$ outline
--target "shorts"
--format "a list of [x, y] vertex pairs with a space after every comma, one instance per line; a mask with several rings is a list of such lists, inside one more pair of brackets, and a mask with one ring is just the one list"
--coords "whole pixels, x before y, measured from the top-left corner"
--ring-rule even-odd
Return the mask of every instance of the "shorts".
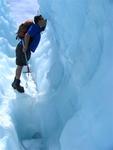
[[[16, 65], [21, 66], [27, 65], [27, 64], [24, 52], [22, 51], [23, 47], [20, 43], [19, 43], [16, 48]], [[26, 51], [27, 60], [28, 62], [31, 56], [31, 51], [29, 50]]]

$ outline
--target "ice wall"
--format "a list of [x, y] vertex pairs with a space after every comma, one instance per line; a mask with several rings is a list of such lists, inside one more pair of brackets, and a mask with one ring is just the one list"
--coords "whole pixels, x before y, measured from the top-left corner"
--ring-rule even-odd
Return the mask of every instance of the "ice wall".
[[[14, 54], [14, 52], [13, 54], [14, 49], [13, 45], [15, 45], [15, 31], [14, 22], [12, 20], [11, 16], [9, 14], [9, 8], [6, 1], [5, 0], [1, 0], [0, 3], [0, 8], [1, 6], [0, 13], [0, 72], [1, 76], [0, 83], [1, 88], [0, 89], [0, 93], [1, 97], [4, 93], [5, 89], [5, 87], [6, 89], [9, 84], [7, 84], [7, 80], [10, 73], [11, 75], [11, 69], [10, 71], [12, 64], [12, 60], [10, 58], [12, 57], [13, 59]], [[5, 84], [6, 86], [6, 87], [4, 86]]]
[[[104, 8], [100, 6], [102, 5], [101, 1], [96, 3], [96, 2], [91, 1], [91, 2], [80, 0], [79, 2], [78, 0], [74, 1], [68, 1], [68, 0], [64, 2], [58, 1], [47, 1], [47, 3], [40, 1], [41, 8], [43, 8], [42, 11], [44, 14], [50, 21], [52, 33], [54, 40], [51, 41], [53, 45], [56, 45], [53, 49], [54, 53], [57, 53], [57, 56], [59, 60], [60, 66], [61, 64], [62, 68], [59, 72], [59, 74], [61, 73], [64, 68], [64, 74], [63, 74], [58, 78], [65, 80], [64, 82], [67, 84], [67, 79], [74, 82], [74, 87], [75, 85], [78, 89], [82, 84], [86, 83], [93, 74], [99, 61], [99, 59], [101, 55], [103, 39], [103, 31], [102, 33], [103, 27], [103, 22], [105, 21], [106, 17], [104, 14]], [[51, 70], [50, 74], [57, 74], [57, 68], [54, 72]], [[52, 79], [50, 79], [51, 84], [53, 84]], [[99, 11], [99, 15], [97, 17], [97, 15], [98, 10]], [[89, 38], [92, 37], [92, 39]], [[56, 58], [55, 61], [57, 60], [58, 61]], [[95, 10], [96, 7], [96, 12]], [[56, 67], [59, 68], [61, 67]]]
[[[46, 75], [46, 77], [49, 83], [49, 96], [45, 98], [55, 102], [57, 114], [59, 117], [59, 127], [63, 127], [65, 123], [73, 114], [78, 108], [78, 102], [77, 100], [78, 92], [82, 86], [88, 82], [92, 77], [97, 68], [103, 50], [102, 46], [103, 40], [103, 23], [105, 19], [103, 8], [101, 6], [101, 1], [97, 3], [92, 1], [91, 2], [87, 1], [78, 0], [74, 1], [68, 1], [68, 0], [64, 2], [60, 1], [46, 1], [48, 2], [43, 1], [39, 1], [41, 12], [48, 20], [49, 31], [48, 32], [48, 38], [51, 44], [52, 50], [50, 57], [50, 67]], [[96, 11], [95, 11], [94, 7], [99, 11], [98, 16]]]
[[[5, 97], [5, 91], [9, 89], [11, 82], [10, 84], [10, 80], [12, 72], [11, 68], [13, 65], [13, 53], [14, 49], [13, 45], [15, 44], [14, 35], [13, 36], [15, 28], [14, 27], [14, 23], [11, 18], [9, 14], [9, 8], [6, 1], [5, 0], [1, 0], [0, 3], [0, 42], [0, 150], [4, 150], [13, 149], [19, 150], [20, 149], [17, 135], [12, 119], [9, 114], [9, 107], [7, 101], [10, 101], [10, 97]], [[11, 92], [10, 95], [11, 97]]]
[[[39, 0], [40, 8], [41, 12], [48, 20], [49, 31], [48, 32], [48, 38], [51, 44], [52, 50], [50, 57], [51, 61], [50, 62], [50, 68], [46, 76], [48, 80], [49, 84], [49, 94], [46, 98], [55, 104], [55, 108], [56, 118], [59, 118], [57, 128], [60, 129], [64, 126], [67, 120], [76, 112], [80, 109], [81, 105], [81, 101], [77, 100], [77, 97], [81, 94], [81, 89], [90, 82], [91, 82], [97, 72], [100, 68], [100, 64], [110, 59], [105, 58], [106, 53], [108, 56], [112, 54], [112, 49], [107, 53], [107, 50], [113, 47], [112, 40], [112, 29], [113, 25], [112, 20], [112, 0], [106, 2], [105, 0], [96, 1], [92, 0], [69, 0], [61, 1], [49, 0], [45, 1]], [[90, 91], [93, 96], [93, 90], [95, 90], [98, 85], [99, 80], [96, 80], [95, 88]], [[87, 113], [90, 113], [90, 107], [87, 103], [83, 106], [87, 106]], [[86, 101], [86, 97], [82, 97], [82, 101]], [[67, 145], [65, 140], [64, 145], [66, 146], [62, 147], [65, 149]], [[65, 134], [68, 138], [68, 131], [67, 134], [64, 133], [64, 140], [65, 138]], [[105, 59], [102, 60], [104, 54]], [[96, 77], [101, 80], [101, 77]], [[73, 135], [71, 139], [75, 137]], [[67, 147], [68, 150], [71, 147]], [[75, 150], [75, 147], [71, 148]], [[98, 97], [97, 101], [100, 99]], [[85, 120], [81, 123], [83, 124]], [[89, 124], [91, 122], [86, 122]], [[93, 126], [95, 123], [93, 121]], [[102, 101], [99, 103], [102, 104]], [[73, 129], [74, 131], [74, 124]]]

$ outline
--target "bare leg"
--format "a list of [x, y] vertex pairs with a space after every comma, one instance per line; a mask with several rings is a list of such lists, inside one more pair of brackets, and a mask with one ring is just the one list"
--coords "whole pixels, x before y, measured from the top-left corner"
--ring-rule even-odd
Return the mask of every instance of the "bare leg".
[[17, 66], [16, 71], [16, 77], [15, 75], [16, 79], [17, 79], [21, 80], [20, 79], [23, 66]]
[[24, 91], [24, 87], [21, 86], [20, 83], [21, 82], [20, 79], [23, 66], [18, 66], [17, 64], [16, 73], [14, 80], [12, 84], [12, 87], [21, 93], [25, 92]]

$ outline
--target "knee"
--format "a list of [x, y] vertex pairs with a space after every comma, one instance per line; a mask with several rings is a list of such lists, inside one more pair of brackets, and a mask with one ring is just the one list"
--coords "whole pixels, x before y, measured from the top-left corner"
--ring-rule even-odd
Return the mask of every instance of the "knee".
[[24, 67], [22, 66], [17, 66], [17, 69], [20, 70]]

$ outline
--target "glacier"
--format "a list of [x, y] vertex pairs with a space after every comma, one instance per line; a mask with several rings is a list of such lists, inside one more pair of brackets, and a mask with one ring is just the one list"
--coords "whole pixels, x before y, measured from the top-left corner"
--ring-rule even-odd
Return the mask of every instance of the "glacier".
[[[0, 13], [0, 25], [1, 29], [0, 34], [0, 71], [1, 75], [0, 82], [0, 150], [22, 150], [26, 149], [31, 150], [76, 150], [112, 150], [113, 146], [112, 142], [113, 136], [113, 95], [112, 91], [113, 87], [113, 60], [112, 62], [113, 54], [113, 30], [112, 32], [113, 24], [112, 22], [113, 14], [112, 10], [113, 4], [112, 0], [107, 1], [103, 0], [69, 0], [61, 1], [49, 0], [45, 1], [41, 0], [31, 2], [20, 0], [19, 3], [13, 0], [1, 0], [0, 3], [1, 8]], [[35, 13], [41, 13], [48, 21], [46, 32], [43, 33], [41, 41], [36, 53], [32, 55], [30, 62], [32, 73], [29, 78], [24, 73], [22, 76], [22, 82], [24, 86], [26, 86], [26, 82], [28, 79], [28, 85], [25, 94], [20, 94], [14, 91], [11, 87], [11, 83], [14, 77], [15, 67], [15, 47], [17, 43], [15, 36], [16, 30], [19, 23], [27, 18], [31, 18]], [[26, 2], [28, 3], [26, 8]]]

